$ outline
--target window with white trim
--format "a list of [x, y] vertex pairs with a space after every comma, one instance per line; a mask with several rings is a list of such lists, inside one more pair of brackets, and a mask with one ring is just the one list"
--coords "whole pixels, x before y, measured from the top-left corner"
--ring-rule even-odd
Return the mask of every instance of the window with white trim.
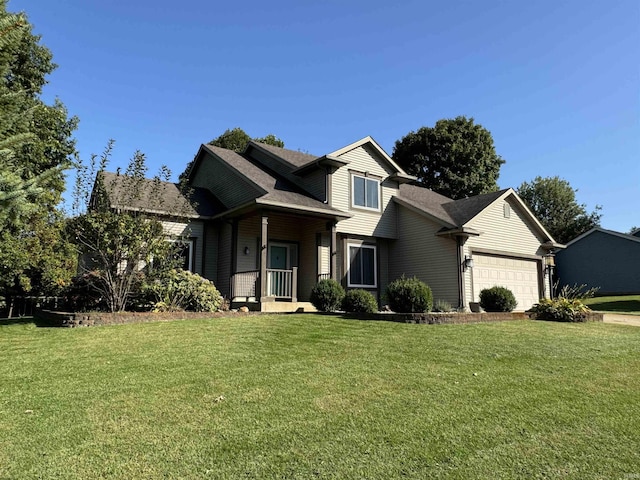
[[380, 181], [377, 179], [353, 174], [352, 177], [352, 207], [369, 209], [379, 211], [380, 209], [379, 195], [380, 187]]
[[348, 266], [348, 287], [377, 288], [377, 270], [376, 247], [372, 245], [358, 244], [347, 244]]

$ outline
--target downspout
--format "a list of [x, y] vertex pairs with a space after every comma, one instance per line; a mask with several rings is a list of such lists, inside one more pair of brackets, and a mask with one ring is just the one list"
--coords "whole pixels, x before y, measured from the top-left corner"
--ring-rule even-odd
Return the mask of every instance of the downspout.
[[458, 308], [462, 309], [462, 311], [466, 311], [466, 290], [465, 286], [463, 265], [464, 251], [464, 244], [463, 237], [459, 236], [456, 236], [457, 248], [457, 259], [459, 302]]

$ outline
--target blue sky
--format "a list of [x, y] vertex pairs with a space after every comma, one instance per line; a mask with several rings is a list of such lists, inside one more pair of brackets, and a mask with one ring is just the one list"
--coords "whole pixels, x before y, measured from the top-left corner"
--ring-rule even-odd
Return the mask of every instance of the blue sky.
[[117, 141], [111, 168], [125, 165], [136, 149], [146, 152], [151, 175], [164, 163], [178, 176], [203, 143], [215, 138], [228, 128], [241, 127], [253, 137], [273, 133], [284, 140], [286, 148], [322, 155], [371, 134], [390, 155], [396, 140], [422, 126], [433, 126], [438, 119], [466, 115], [492, 132], [497, 151], [506, 161], [498, 181], [501, 187], [515, 187], [538, 176], [560, 176], [578, 189], [577, 200], [590, 210], [602, 204], [602, 227], [624, 232], [640, 224], [640, 4], [638, 0], [592, 1], [470, 1], [302, 1], [240, 2], [143, 0], [9, 0], [8, 11], [25, 11], [58, 65], [44, 93], [48, 102], [57, 96], [81, 122], [75, 138], [83, 159], [101, 151], [110, 137]]

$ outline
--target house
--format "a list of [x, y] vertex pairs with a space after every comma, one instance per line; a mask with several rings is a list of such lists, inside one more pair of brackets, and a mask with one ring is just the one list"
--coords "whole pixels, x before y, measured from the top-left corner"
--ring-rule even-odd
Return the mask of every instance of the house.
[[[509, 189], [456, 201], [414, 184], [415, 178], [405, 173], [370, 136], [322, 156], [317, 156], [250, 141], [242, 154], [210, 145], [201, 146], [187, 174], [187, 182], [199, 196], [201, 203], [180, 221], [165, 219], [166, 232], [177, 236], [189, 231], [188, 265], [194, 271], [212, 280], [224, 295], [237, 304], [246, 304], [263, 311], [294, 311], [308, 306], [311, 289], [320, 279], [333, 278], [349, 288], [365, 288], [381, 299], [389, 282], [404, 275], [416, 276], [431, 286], [435, 300], [446, 301], [454, 307], [468, 309], [471, 303], [478, 302], [480, 289], [498, 285], [506, 286], [515, 293], [519, 310], [527, 309], [550, 292], [548, 272], [544, 262], [558, 246], [513, 190]], [[113, 199], [113, 204], [124, 208], [123, 202]], [[143, 203], [128, 208], [144, 209]]]
[[640, 294], [640, 237], [637, 230], [634, 234], [626, 234], [596, 227], [568, 242], [565, 249], [557, 254], [557, 272], [559, 285], [585, 285], [589, 288], [599, 287], [598, 295]]

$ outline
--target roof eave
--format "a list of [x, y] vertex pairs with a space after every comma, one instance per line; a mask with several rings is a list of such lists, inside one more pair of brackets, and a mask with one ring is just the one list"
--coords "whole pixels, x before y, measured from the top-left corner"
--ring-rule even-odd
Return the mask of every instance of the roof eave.
[[320, 157], [315, 160], [293, 170], [291, 173], [295, 175], [300, 176], [305, 174], [309, 171], [316, 168], [321, 167], [328, 167], [336, 169], [344, 166], [350, 164], [350, 161], [342, 159], [329, 155], [325, 155]]

